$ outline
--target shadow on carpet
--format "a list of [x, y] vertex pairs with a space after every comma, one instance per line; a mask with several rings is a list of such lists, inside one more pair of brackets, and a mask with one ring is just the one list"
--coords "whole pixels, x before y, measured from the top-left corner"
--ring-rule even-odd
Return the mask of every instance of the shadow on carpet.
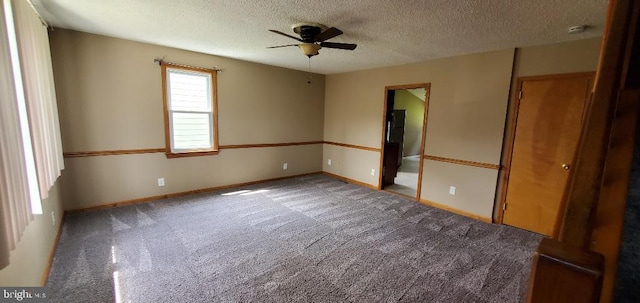
[[323, 175], [311, 175], [222, 191], [169, 199], [100, 211], [71, 214], [66, 219], [47, 284], [52, 302], [410, 302], [523, 302], [531, 257], [542, 236], [511, 227], [484, 223], [424, 205], [387, 193], [345, 183]]

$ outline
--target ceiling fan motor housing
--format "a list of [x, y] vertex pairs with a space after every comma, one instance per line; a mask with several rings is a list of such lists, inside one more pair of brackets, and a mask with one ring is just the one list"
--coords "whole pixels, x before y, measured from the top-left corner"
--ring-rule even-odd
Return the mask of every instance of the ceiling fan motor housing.
[[322, 30], [318, 27], [305, 25], [300, 27], [300, 35], [303, 42], [308, 43], [314, 43], [315, 41], [315, 36], [317, 36], [321, 31]]

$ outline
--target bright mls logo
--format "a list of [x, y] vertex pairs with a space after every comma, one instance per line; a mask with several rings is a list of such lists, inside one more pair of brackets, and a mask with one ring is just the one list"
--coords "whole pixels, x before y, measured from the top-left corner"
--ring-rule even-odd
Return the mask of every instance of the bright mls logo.
[[0, 298], [0, 302], [4, 303], [5, 302], [49, 302], [46, 289], [42, 287], [26, 287], [22, 288], [18, 287], [2, 287], [2, 295]]
[[18, 301], [21, 301], [25, 299], [29, 299], [33, 298], [33, 297], [32, 293], [25, 290], [17, 291], [19, 290], [7, 291], [5, 288], [3, 291], [3, 295], [4, 299], [14, 299]]

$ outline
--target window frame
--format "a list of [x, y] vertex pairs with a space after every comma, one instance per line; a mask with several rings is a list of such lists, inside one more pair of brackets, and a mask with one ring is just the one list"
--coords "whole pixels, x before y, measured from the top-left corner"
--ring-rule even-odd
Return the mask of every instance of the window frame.
[[[165, 154], [167, 158], [189, 157], [198, 156], [215, 155], [219, 153], [218, 134], [218, 124], [217, 91], [217, 71], [213, 69], [200, 68], [175, 64], [161, 61], [162, 85], [165, 134]], [[170, 86], [168, 82], [170, 70], [175, 70], [183, 72], [199, 74], [205, 74], [209, 76], [211, 80], [210, 86], [211, 94], [211, 101], [210, 99], [211, 110], [210, 114], [211, 140], [212, 145], [211, 148], [201, 149], [193, 149], [174, 151], [173, 144], [173, 138], [172, 134], [173, 126], [171, 115], [174, 112], [189, 112], [180, 110], [176, 111], [172, 111], [169, 106], [169, 92]]]

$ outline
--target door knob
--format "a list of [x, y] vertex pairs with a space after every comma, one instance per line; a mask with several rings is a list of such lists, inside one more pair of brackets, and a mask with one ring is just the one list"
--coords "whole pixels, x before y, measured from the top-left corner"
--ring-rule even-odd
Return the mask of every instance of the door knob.
[[562, 163], [562, 167], [564, 170], [568, 170], [570, 169], [570, 165], [565, 163], [563, 165]]

